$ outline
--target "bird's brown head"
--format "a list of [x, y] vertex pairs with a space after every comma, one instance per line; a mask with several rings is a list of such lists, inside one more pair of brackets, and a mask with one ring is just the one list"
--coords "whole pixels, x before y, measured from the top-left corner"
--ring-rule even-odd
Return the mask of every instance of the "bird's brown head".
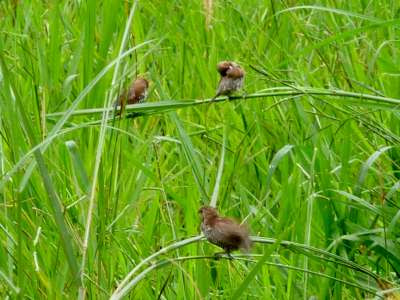
[[148, 91], [149, 83], [146, 79], [142, 77], [138, 77], [134, 82], [130, 90], [130, 92], [128, 98], [128, 103], [131, 104], [141, 102], [147, 97]]
[[199, 211], [198, 211], [201, 217], [202, 221], [207, 220], [213, 219], [218, 217], [218, 213], [216, 209], [212, 207], [208, 206], [204, 206], [200, 208]]
[[220, 74], [222, 76], [226, 76], [228, 70], [232, 68], [234, 65], [234, 63], [229, 61], [222, 61], [217, 64], [217, 70]]
[[142, 77], [138, 77], [134, 82], [134, 84], [135, 88], [140, 89], [147, 89], [149, 86], [149, 81]]
[[229, 78], [236, 79], [243, 78], [245, 74], [244, 70], [239, 66], [233, 66], [227, 70], [226, 75]]

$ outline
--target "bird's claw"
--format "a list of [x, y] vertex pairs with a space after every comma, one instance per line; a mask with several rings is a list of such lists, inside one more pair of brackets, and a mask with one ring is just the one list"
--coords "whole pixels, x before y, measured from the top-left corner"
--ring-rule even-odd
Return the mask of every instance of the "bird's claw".
[[228, 252], [218, 252], [214, 254], [214, 259], [217, 260], [218, 260], [226, 254], [226, 255], [229, 260], [233, 260], [235, 258]]
[[214, 259], [217, 260], [219, 260], [221, 257], [221, 253], [215, 253], [214, 255]]

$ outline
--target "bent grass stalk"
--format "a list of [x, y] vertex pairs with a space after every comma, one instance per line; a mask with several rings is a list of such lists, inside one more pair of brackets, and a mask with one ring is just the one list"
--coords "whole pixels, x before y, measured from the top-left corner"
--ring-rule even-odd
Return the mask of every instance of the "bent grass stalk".
[[[167, 259], [160, 262], [153, 263], [135, 277], [132, 276], [139, 271], [141, 267], [150, 262], [161, 255], [195, 242], [202, 240], [204, 236], [200, 235], [195, 237], [186, 239], [172, 244], [156, 252], [144, 259], [128, 273], [111, 295], [110, 300], [117, 300], [123, 297], [139, 282], [149, 273], [156, 269], [172, 262], [184, 261], [190, 259], [215, 259], [215, 256], [195, 256]], [[255, 237], [251, 237], [252, 243], [273, 244], [277, 243], [281, 246], [298, 251], [305, 253], [303, 254], [316, 253], [311, 255], [318, 259], [329, 262], [336, 263], [367, 275], [375, 280], [381, 280], [380, 277], [367, 269], [353, 262], [331, 253], [311, 246], [289, 241], [279, 241], [273, 238]], [[320, 276], [350, 285], [367, 291], [376, 295], [377, 290], [369, 287], [364, 287], [358, 284], [353, 283], [320, 273], [292, 266], [267, 262], [264, 263], [266, 264], [286, 267], [294, 270], [306, 272], [306, 273]], [[263, 255], [257, 254], [249, 254], [244, 257], [261, 257]], [[238, 258], [243, 257], [242, 255], [234, 255], [233, 258]], [[221, 256], [223, 258], [227, 258], [229, 257]]]
[[[296, 90], [289, 89], [284, 86], [277, 91], [254, 93], [241, 96], [234, 96], [230, 97], [229, 101], [260, 98], [298, 96], [310, 96], [312, 95], [338, 97], [346, 97], [358, 99], [362, 99], [378, 103], [384, 105], [382, 108], [388, 109], [398, 109], [400, 105], [400, 99], [373, 95], [362, 93], [357, 93], [339, 90], [319, 89], [304, 87], [296, 87]], [[211, 103], [223, 102], [227, 101], [227, 97], [220, 97], [212, 101], [212, 98], [203, 100], [167, 100], [163, 101], [128, 105], [125, 108], [126, 112], [133, 112], [142, 113], [148, 115], [170, 111], [190, 107]], [[112, 106], [107, 108], [97, 108], [77, 110], [71, 113], [72, 116], [93, 115], [113, 111]], [[64, 116], [66, 112], [57, 112], [47, 114], [46, 117], [50, 119], [57, 117]], [[363, 103], [357, 102], [357, 105], [363, 105]], [[388, 107], [387, 105], [393, 105]]]
[[204, 238], [203, 234], [198, 236], [194, 237], [183, 240], [172, 244], [168, 246], [163, 248], [144, 259], [127, 274], [124, 279], [120, 282], [118, 286], [115, 290], [110, 299], [120, 299], [117, 297], [119, 297], [134, 274], [143, 266], [147, 263], [148, 263], [155, 258], [161, 255], [169, 252], [172, 250], [177, 249], [192, 243], [199, 241]]

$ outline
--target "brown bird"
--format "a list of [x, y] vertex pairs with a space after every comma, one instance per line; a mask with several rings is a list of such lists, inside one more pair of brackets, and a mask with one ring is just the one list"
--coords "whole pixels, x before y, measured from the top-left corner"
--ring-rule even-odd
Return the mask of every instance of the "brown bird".
[[229, 95], [234, 92], [242, 88], [244, 80], [245, 72], [237, 63], [228, 61], [223, 61], [217, 64], [217, 70], [221, 76], [218, 86], [216, 94], [212, 100], [216, 98], [221, 95]]
[[251, 244], [248, 231], [244, 225], [240, 225], [233, 220], [229, 218], [219, 216], [217, 211], [214, 207], [204, 206], [198, 209], [202, 219], [201, 228], [202, 231], [209, 242], [220, 247], [230, 256], [230, 252], [239, 249], [247, 253], [250, 250]]
[[115, 106], [121, 106], [121, 114], [126, 104], [131, 104], [142, 103], [146, 99], [148, 92], [149, 82], [145, 79], [141, 77], [138, 77], [133, 83], [130, 88], [121, 95], [118, 98], [115, 104]]

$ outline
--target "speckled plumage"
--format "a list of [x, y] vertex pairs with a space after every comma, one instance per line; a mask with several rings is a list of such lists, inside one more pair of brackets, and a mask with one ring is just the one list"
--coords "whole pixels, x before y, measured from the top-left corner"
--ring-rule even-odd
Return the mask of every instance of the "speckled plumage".
[[201, 225], [201, 229], [204, 234], [209, 242], [220, 247], [229, 254], [232, 251], [240, 249], [245, 252], [250, 251], [251, 243], [247, 229], [242, 225], [240, 225], [230, 218], [220, 217], [216, 209], [208, 206], [203, 206], [199, 211], [202, 221]]
[[244, 81], [243, 77], [239, 78], [230, 78], [226, 76], [222, 77], [221, 78], [218, 87], [217, 91], [216, 96], [217, 97], [221, 95], [229, 95], [233, 92], [239, 90], [243, 85], [243, 81]]

